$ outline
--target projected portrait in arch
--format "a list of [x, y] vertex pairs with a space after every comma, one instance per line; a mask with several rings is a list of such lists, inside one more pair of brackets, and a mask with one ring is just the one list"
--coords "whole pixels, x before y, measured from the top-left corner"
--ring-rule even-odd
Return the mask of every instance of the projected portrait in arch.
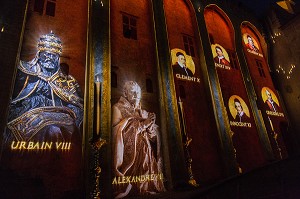
[[[6, 144], [11, 146], [11, 149], [24, 149], [33, 148], [40, 149], [42, 144], [47, 142], [51, 143], [50, 149], [60, 149], [58, 144], [54, 146], [54, 143], [70, 143], [75, 137], [80, 138], [80, 127], [83, 117], [83, 101], [78, 83], [75, 78], [61, 70], [60, 65], [60, 56], [62, 52], [62, 43], [58, 36], [51, 32], [51, 33], [41, 36], [38, 42], [38, 51], [34, 59], [28, 62], [24, 61], [19, 61], [18, 70], [13, 97], [10, 107], [6, 134], [4, 139]], [[34, 147], [28, 144], [34, 142]]]
[[[26, 183], [35, 178], [41, 181], [41, 186], [28, 185], [28, 189], [36, 189], [36, 193], [47, 192], [55, 192], [55, 197], [60, 198], [67, 190], [71, 193], [82, 188], [80, 184], [81, 179], [82, 137], [82, 127], [84, 107], [83, 106], [83, 97], [79, 84], [75, 78], [69, 74], [69, 65], [61, 63], [61, 56], [64, 50], [62, 41], [59, 36], [51, 31], [51, 32], [40, 36], [37, 42], [37, 52], [32, 60], [28, 61], [21, 60], [17, 66], [17, 71], [13, 94], [8, 116], [7, 128], [3, 136], [4, 155], [3, 155], [0, 163], [11, 170], [9, 171], [15, 174], [11, 179], [13, 183], [15, 179], [19, 174]], [[23, 192], [27, 192], [27, 187]], [[56, 184], [55, 188], [51, 185]]]
[[266, 110], [267, 110], [275, 112], [279, 112], [281, 111], [278, 99], [272, 89], [271, 89], [267, 87], [263, 87], [261, 93], [262, 99], [265, 105]]
[[254, 37], [247, 33], [244, 33], [243, 36], [243, 42], [248, 53], [250, 53], [254, 55], [256, 55], [260, 57], [263, 57], [263, 53], [262, 55], [261, 51], [259, 47], [259, 43], [258, 42]]
[[192, 57], [191, 56], [186, 54], [186, 52], [181, 49], [175, 48], [171, 50], [171, 54], [172, 68], [174, 79], [177, 81], [184, 81], [194, 83], [200, 83], [200, 77], [197, 75], [195, 75], [196, 70], [195, 65], [195, 64]]
[[283, 110], [280, 103], [278, 94], [275, 92], [275, 88], [270, 74], [267, 59], [263, 55], [263, 53], [266, 53], [268, 49], [264, 38], [261, 34], [258, 29], [249, 22], [243, 22], [241, 25], [241, 30], [244, 54], [247, 62], [247, 66], [249, 70], [255, 91], [256, 95], [260, 96], [257, 101], [257, 105], [262, 114], [264, 124], [267, 131], [268, 138], [267, 142], [269, 143], [272, 148], [272, 152], [277, 159], [281, 159], [287, 157], [287, 153], [286, 152], [280, 127], [281, 123], [286, 123], [287, 121], [284, 115]]
[[[163, 182], [162, 163], [162, 158], [160, 148], [160, 142], [159, 127], [156, 123], [156, 115], [142, 108], [141, 99], [142, 93], [140, 86], [134, 81], [128, 81], [124, 83], [123, 94], [117, 103], [112, 106], [112, 143], [113, 165], [113, 173], [114, 177], [112, 182], [114, 189], [114, 198], [122, 198], [126, 196], [154, 194], [165, 190]], [[128, 180], [124, 181], [124, 176]]]
[[227, 52], [221, 45], [217, 44], [212, 44], [211, 47], [212, 53], [214, 58], [215, 66], [220, 68], [230, 70], [230, 60]]
[[[22, 60], [18, 66], [17, 79], [14, 92], [14, 98], [11, 103], [8, 121], [8, 130], [5, 136], [6, 143], [11, 145], [13, 140], [21, 142], [22, 141], [27, 142], [22, 147], [27, 149], [29, 141], [40, 142], [71, 142], [73, 135], [79, 137], [80, 131], [79, 129], [83, 118], [83, 101], [80, 89], [76, 79], [62, 71], [60, 68], [60, 55], [62, 51], [62, 46], [60, 38], [53, 33], [49, 33], [40, 37], [38, 44], [38, 51], [34, 59], [28, 62]], [[20, 148], [15, 145], [12, 145], [12, 147]]]
[[232, 95], [229, 100], [228, 105], [231, 115], [234, 120], [234, 121], [241, 122], [249, 122], [250, 118], [250, 113], [248, 107], [242, 98], [236, 95]]

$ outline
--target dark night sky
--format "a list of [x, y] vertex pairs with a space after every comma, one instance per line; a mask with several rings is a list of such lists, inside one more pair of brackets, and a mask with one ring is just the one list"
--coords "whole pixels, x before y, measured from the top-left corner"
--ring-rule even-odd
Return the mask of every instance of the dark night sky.
[[[268, 9], [270, 6], [270, 4], [278, 2], [284, 0], [236, 0], [240, 2], [241, 2], [252, 11], [259, 16], [263, 16], [266, 11], [268, 11]], [[300, 4], [300, 0], [291, 0], [297, 4]]]
[[267, 11], [269, 7], [272, 2], [276, 2], [276, 0], [238, 0], [256, 14], [259, 16], [261, 16]]

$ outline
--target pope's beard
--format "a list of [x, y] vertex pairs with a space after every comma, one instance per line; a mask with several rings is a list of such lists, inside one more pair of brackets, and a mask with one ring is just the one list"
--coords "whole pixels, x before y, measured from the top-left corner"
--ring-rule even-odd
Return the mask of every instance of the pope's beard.
[[127, 99], [130, 103], [134, 109], [141, 109], [140, 100], [136, 99], [129, 100]]
[[44, 60], [45, 61], [41, 60], [40, 59], [39, 63], [41, 67], [45, 70], [49, 71], [50, 72], [57, 71], [59, 67], [58, 68], [59, 63], [55, 61], [48, 59]]

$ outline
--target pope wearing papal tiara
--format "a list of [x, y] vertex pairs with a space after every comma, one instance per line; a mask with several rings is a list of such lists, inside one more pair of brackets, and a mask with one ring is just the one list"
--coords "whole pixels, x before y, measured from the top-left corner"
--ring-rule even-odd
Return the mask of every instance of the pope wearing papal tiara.
[[11, 101], [6, 134], [4, 138], [6, 142], [14, 140], [21, 141], [71, 141], [73, 134], [79, 134], [79, 128], [83, 118], [83, 100], [80, 95], [79, 85], [73, 77], [63, 72], [60, 68], [60, 56], [62, 52], [62, 44], [60, 39], [52, 32], [41, 37], [38, 42], [38, 51], [34, 59], [28, 62], [24, 61], [20, 61], [18, 68], [12, 103]]

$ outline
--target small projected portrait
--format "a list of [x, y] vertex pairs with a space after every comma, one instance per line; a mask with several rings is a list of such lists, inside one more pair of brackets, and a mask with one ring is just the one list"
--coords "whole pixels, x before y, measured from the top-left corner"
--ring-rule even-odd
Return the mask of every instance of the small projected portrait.
[[229, 100], [228, 105], [230, 112], [234, 121], [239, 122], [249, 122], [250, 116], [249, 110], [248, 107], [243, 99], [237, 95], [232, 95]]
[[187, 55], [186, 52], [180, 49], [179, 49], [176, 48], [171, 50], [171, 54], [172, 62], [173, 73], [176, 74], [192, 77], [194, 76], [195, 72], [195, 65], [193, 61], [191, 56]]
[[261, 91], [262, 98], [265, 104], [266, 110], [269, 110], [273, 112], [278, 112], [279, 110], [279, 103], [278, 99], [275, 94], [271, 89], [267, 87], [263, 87]]
[[221, 45], [217, 44], [213, 44], [212, 46], [211, 44], [212, 53], [214, 58], [215, 66], [220, 68], [229, 70], [231, 69], [230, 64], [230, 60], [227, 51]]
[[244, 34], [243, 37], [244, 42], [247, 48], [248, 49], [252, 51], [258, 52], [259, 50], [258, 44], [257, 41], [248, 34]]

